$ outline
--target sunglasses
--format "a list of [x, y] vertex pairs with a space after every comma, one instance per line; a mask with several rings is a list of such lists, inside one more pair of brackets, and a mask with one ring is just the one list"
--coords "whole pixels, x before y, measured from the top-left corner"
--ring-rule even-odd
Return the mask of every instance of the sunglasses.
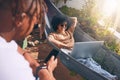
[[67, 24], [60, 24], [61, 27], [67, 27]]

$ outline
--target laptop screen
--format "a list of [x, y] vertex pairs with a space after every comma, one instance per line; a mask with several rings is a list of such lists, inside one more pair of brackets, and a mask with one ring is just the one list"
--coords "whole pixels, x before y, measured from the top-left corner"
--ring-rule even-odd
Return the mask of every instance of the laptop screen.
[[77, 42], [75, 43], [72, 51], [70, 55], [77, 59], [78, 58], [85, 58], [92, 57], [92, 55], [94, 55], [99, 49], [102, 45], [103, 45], [104, 41], [90, 41], [88, 42]]

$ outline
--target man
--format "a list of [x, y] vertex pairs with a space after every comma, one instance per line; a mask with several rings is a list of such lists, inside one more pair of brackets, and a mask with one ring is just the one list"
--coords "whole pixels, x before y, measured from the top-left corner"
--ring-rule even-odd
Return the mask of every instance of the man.
[[42, 66], [38, 64], [31, 56], [30, 58], [29, 54], [24, 51], [16, 44], [15, 40], [19, 40], [24, 38], [31, 33], [31, 32], [35, 23], [36, 25], [39, 21], [40, 7], [40, 0], [0, 0], [0, 46], [0, 80], [35, 80], [35, 77], [32, 75], [38, 75], [40, 79], [41, 80], [55, 80], [54, 76], [53, 75], [53, 71], [57, 65], [57, 59], [53, 59], [55, 58], [53, 56], [46, 64]]

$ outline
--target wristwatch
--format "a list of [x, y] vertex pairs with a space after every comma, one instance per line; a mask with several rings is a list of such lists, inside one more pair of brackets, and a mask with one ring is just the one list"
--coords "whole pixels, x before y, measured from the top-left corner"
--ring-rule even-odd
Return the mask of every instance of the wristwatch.
[[47, 69], [47, 65], [40, 65], [42, 66], [38, 66], [36, 69], [36, 75], [35, 75], [37, 79], [38, 75], [38, 72], [42, 69]]

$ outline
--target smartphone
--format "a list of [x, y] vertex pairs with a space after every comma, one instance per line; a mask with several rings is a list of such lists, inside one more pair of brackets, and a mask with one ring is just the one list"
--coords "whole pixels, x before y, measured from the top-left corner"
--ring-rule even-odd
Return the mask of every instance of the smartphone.
[[55, 49], [53, 49], [45, 59], [45, 61], [43, 62], [47, 63], [50, 59], [53, 55], [54, 56], [56, 60], [57, 54], [58, 56], [59, 51]]

